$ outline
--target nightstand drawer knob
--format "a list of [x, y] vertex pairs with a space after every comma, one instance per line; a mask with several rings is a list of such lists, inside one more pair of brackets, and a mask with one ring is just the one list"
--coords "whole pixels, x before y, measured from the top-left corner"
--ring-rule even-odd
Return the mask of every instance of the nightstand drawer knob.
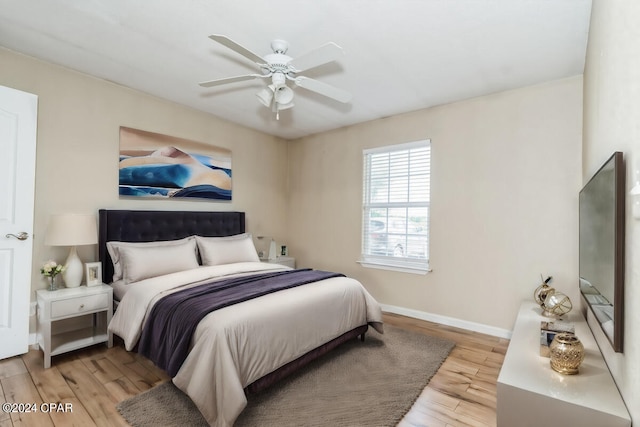
[[79, 308], [80, 309], [82, 309], [86, 306], [83, 304], [81, 304]]

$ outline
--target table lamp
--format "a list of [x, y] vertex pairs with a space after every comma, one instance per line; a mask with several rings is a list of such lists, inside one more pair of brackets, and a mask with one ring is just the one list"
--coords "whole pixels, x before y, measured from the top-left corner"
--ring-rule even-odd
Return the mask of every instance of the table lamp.
[[65, 270], [62, 274], [66, 287], [76, 287], [81, 284], [83, 275], [83, 264], [77, 254], [76, 246], [85, 245], [97, 244], [97, 229], [96, 220], [94, 215], [75, 214], [63, 214], [59, 215], [51, 215], [45, 238], [45, 244], [51, 246], [71, 246], [70, 252], [65, 264]]
[[265, 238], [270, 240], [268, 250], [268, 252], [263, 249], [265, 248], [260, 248], [258, 254], [261, 259], [267, 259], [270, 261], [277, 260], [277, 249], [275, 240], [271, 237], [260, 235], [256, 238], [262, 242]]

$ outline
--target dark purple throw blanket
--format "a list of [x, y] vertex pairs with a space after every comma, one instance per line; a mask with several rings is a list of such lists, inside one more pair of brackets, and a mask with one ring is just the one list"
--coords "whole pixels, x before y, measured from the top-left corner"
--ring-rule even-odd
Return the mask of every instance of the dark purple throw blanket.
[[215, 281], [173, 293], [162, 298], [154, 305], [147, 319], [138, 344], [138, 352], [151, 360], [159, 367], [163, 369], [172, 377], [176, 375], [187, 356], [192, 336], [200, 320], [212, 311], [271, 293], [330, 278], [344, 276], [343, 274], [309, 269], [301, 269], [274, 272]]

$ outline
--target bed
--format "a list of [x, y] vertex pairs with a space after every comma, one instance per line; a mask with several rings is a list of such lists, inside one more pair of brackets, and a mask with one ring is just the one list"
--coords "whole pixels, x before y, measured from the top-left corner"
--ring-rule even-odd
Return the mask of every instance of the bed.
[[[380, 306], [357, 280], [328, 272], [297, 270], [275, 264], [259, 262], [250, 236], [245, 233], [245, 216], [243, 212], [211, 212], [99, 210], [99, 257], [103, 267], [103, 281], [113, 286], [117, 306], [109, 330], [122, 338], [128, 351], [138, 350], [171, 373], [173, 383], [191, 398], [211, 426], [231, 426], [247, 404], [246, 395], [263, 389], [348, 340], [363, 337], [370, 325], [382, 334], [382, 319]], [[184, 294], [198, 305], [202, 305], [201, 289], [236, 289], [236, 282], [253, 282], [260, 296], [240, 297], [235, 304], [222, 303], [222, 295], [207, 296], [221, 305], [219, 309], [202, 315], [194, 326], [181, 334], [190, 337], [184, 359], [173, 360], [182, 350], [156, 349], [156, 344], [164, 340], [159, 331], [170, 336], [181, 335], [173, 330], [165, 330], [157, 326], [162, 308], [175, 302], [175, 307], [186, 305], [180, 299]], [[292, 285], [294, 276], [306, 277], [314, 274], [314, 280]]]

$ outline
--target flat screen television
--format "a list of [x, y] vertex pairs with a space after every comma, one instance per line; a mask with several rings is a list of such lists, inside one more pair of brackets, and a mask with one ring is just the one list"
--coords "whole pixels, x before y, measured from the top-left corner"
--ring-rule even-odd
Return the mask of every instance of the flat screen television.
[[587, 183], [579, 193], [579, 273], [580, 291], [591, 311], [616, 352], [623, 352], [624, 320], [624, 235], [625, 213], [625, 173], [622, 152], [615, 152], [602, 166]]

